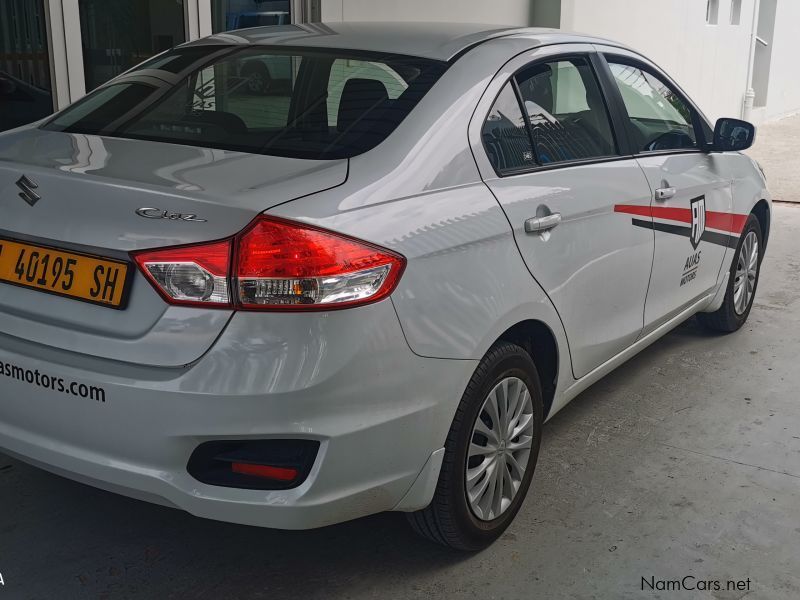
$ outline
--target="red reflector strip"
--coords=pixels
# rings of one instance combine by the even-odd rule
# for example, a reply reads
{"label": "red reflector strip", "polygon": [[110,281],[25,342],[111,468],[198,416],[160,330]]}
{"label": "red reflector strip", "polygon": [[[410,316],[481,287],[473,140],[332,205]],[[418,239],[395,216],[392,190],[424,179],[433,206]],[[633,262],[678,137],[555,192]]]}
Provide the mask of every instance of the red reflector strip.
{"label": "red reflector strip", "polygon": [[233,472],[239,474],[252,476],[279,481],[287,482],[295,480],[298,475],[297,469],[244,463],[232,463],[231,467]]}

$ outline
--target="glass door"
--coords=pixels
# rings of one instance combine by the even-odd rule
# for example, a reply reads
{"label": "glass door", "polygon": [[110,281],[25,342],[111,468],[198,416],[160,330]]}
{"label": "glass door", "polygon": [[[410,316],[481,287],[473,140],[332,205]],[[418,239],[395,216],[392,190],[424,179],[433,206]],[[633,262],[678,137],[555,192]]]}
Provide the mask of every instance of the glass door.
{"label": "glass door", "polygon": [[185,12],[182,0],[78,0],[86,86],[87,92],[156,54],[186,41]]}
{"label": "glass door", "polygon": [[38,120],[53,112],[53,100],[44,8],[43,0],[0,0],[0,132]]}
{"label": "glass door", "polygon": [[214,33],[253,27],[281,25],[291,24],[292,20],[290,0],[212,0],[212,29]]}

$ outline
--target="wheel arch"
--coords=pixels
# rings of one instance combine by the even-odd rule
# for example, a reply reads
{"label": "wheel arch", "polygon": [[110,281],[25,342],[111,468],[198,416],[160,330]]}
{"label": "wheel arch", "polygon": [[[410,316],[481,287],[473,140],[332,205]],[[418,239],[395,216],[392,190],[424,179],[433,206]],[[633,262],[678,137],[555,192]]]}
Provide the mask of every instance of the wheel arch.
{"label": "wheel arch", "polygon": [[538,320],[529,319],[517,323],[506,330],[495,342],[510,342],[520,346],[530,355],[537,369],[542,388],[544,408],[544,414],[545,420],[552,408],[558,381],[560,361],[558,342],[555,335],[548,325]]}
{"label": "wheel arch", "polygon": [[769,204],[765,199],[761,199],[754,207],[750,213],[753,214],[758,218],[762,234],[762,246],[765,251],[767,246],[771,224],[771,212]]}

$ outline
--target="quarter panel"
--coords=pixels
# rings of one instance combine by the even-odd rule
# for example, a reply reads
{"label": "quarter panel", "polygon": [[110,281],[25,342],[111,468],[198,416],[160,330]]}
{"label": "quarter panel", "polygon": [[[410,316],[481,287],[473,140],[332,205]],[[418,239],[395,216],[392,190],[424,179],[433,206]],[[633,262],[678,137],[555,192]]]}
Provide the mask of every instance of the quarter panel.
{"label": "quarter panel", "polygon": [[553,331],[561,328],[558,318],[546,296],[531,278],[521,258],[505,215],[488,189],[481,183],[341,213],[324,214],[325,203],[293,202],[271,212],[287,218],[301,217],[311,223],[376,243],[403,254],[408,260],[407,268],[392,298],[409,344],[414,352],[422,356],[442,358],[479,359],[505,330],[518,322],[528,319],[542,319]]}

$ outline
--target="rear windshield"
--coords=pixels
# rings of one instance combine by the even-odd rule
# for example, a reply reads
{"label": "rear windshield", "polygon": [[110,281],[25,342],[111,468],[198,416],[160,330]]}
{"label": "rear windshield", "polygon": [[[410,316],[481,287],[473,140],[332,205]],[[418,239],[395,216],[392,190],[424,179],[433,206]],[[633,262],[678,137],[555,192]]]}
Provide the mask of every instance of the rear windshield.
{"label": "rear windshield", "polygon": [[209,45],[180,48],[159,56],[107,84],[59,114],[43,127],[49,130],[158,141],[288,157],[316,159],[348,158],[363,153],[383,142],[408,115],[446,70],[446,63],[413,57],[330,50],[285,50],[267,47],[234,47]]}

